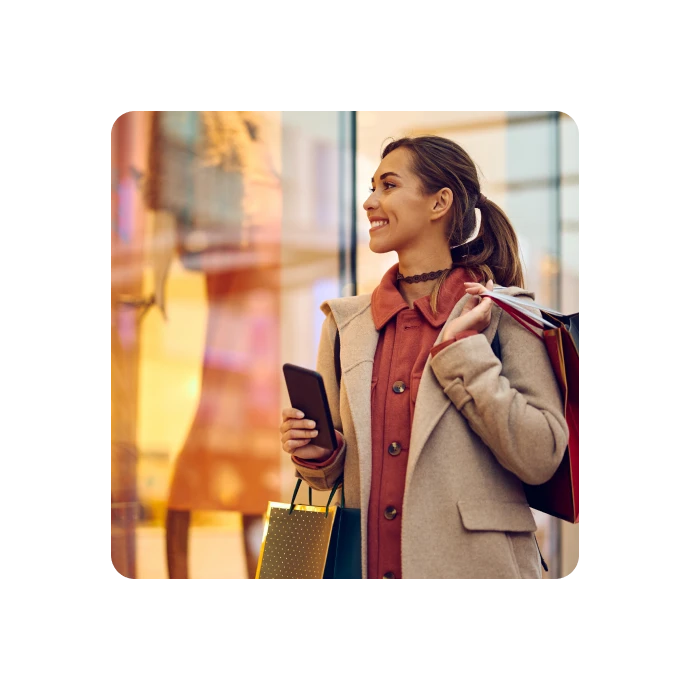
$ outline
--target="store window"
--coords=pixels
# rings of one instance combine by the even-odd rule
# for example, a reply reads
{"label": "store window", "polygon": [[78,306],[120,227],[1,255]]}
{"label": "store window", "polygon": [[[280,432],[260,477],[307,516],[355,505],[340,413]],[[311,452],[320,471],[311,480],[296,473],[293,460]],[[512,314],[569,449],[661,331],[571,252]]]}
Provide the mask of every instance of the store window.
{"label": "store window", "polygon": [[282,376],[282,363],[288,361],[313,367],[323,314],[317,308],[323,299],[340,295],[347,278],[341,249],[342,221],[348,170],[344,159],[349,122],[340,112],[131,112],[120,117],[112,128],[112,399],[112,563],[123,576],[142,578],[253,578],[267,501],[287,499],[294,484],[294,471],[279,442],[280,409],[288,404]]}

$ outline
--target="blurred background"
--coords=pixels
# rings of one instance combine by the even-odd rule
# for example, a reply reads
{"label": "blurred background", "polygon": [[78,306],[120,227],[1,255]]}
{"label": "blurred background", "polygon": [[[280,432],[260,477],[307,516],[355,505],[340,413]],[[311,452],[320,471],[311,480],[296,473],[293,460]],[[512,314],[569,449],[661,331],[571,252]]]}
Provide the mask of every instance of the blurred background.
{"label": "blurred background", "polygon": [[[564,113],[539,111],[331,112],[139,112],[122,114],[112,128],[111,449],[112,561],[119,573],[132,578],[254,578],[267,502],[289,500],[295,480],[289,456],[279,447],[280,410],[290,404],[281,371],[285,361],[314,369],[323,315],[318,306],[327,298],[371,292],[398,255],[376,255],[369,250],[369,224],[362,206],[385,144],[404,135],[437,134],[457,141],[479,166],[483,193],[505,210],[518,234],[528,287],[539,301],[568,313],[578,312],[578,134],[576,124]],[[549,569],[544,578],[565,577],[578,561],[578,527],[533,510],[538,526],[537,536]]]}

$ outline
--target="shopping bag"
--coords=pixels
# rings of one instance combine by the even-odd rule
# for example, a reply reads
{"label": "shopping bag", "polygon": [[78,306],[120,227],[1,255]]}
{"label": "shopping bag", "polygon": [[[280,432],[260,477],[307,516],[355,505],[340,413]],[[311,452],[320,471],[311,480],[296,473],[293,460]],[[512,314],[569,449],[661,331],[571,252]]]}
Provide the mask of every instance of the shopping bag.
{"label": "shopping bag", "polygon": [[323,578],[336,579],[362,579],[361,550],[361,511],[357,509],[347,508],[343,504],[337,508],[336,523],[334,528],[336,535],[332,571],[328,564]]}
{"label": "shopping bag", "polygon": [[[565,315],[555,310],[532,303],[527,303],[514,297],[495,292],[482,293],[482,297],[488,297],[531,333],[544,342],[549,359],[564,400],[564,413],[569,430],[568,446],[561,463],[551,479],[540,485],[523,484],[527,500],[532,508],[572,523],[579,523],[579,313]],[[540,310],[540,317],[527,309],[526,305]]]}
{"label": "shopping bag", "polygon": [[346,508],[344,504],[344,491],[341,492],[341,506],[330,506],[336,490],[343,485],[336,481],[325,507],[311,505],[311,487],[309,491],[309,505],[298,505],[295,501],[302,480],[298,478],[291,504],[269,502],[264,524],[264,531],[257,570],[256,579],[361,579],[361,541],[360,510]]}

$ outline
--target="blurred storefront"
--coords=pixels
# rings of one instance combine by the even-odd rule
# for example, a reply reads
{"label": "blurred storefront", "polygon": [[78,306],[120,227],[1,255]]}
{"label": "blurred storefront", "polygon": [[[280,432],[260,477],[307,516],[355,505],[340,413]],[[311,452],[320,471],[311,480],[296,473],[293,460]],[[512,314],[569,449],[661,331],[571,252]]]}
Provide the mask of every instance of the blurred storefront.
{"label": "blurred storefront", "polygon": [[[368,247],[368,222],[362,206],[385,141],[407,134],[439,134],[460,142],[481,168],[483,192],[506,210],[519,236],[529,289],[534,290],[539,301],[569,312],[578,310],[578,132],[570,117],[555,112],[132,112],[119,117],[112,130],[112,392],[112,558],[117,571],[129,577],[243,578],[251,573],[264,510],[269,500],[287,500],[294,486],[294,471],[279,442],[280,409],[290,404],[281,375],[284,361],[314,369],[323,315],[318,306],[329,297],[370,292],[398,256],[373,254]],[[577,528],[536,512],[539,539],[553,577],[568,575],[577,563]]]}

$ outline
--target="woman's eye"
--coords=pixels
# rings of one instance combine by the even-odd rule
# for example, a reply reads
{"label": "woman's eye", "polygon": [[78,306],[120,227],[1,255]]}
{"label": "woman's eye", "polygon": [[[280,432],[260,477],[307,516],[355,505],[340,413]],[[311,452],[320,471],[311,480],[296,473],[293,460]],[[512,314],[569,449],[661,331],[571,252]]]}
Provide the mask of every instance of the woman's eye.
{"label": "woman's eye", "polygon": [[[391,183],[385,182],[383,183],[384,187],[384,188],[391,187],[395,187],[395,185]],[[372,188],[368,188],[371,193],[374,193],[375,191],[376,190]]]}

